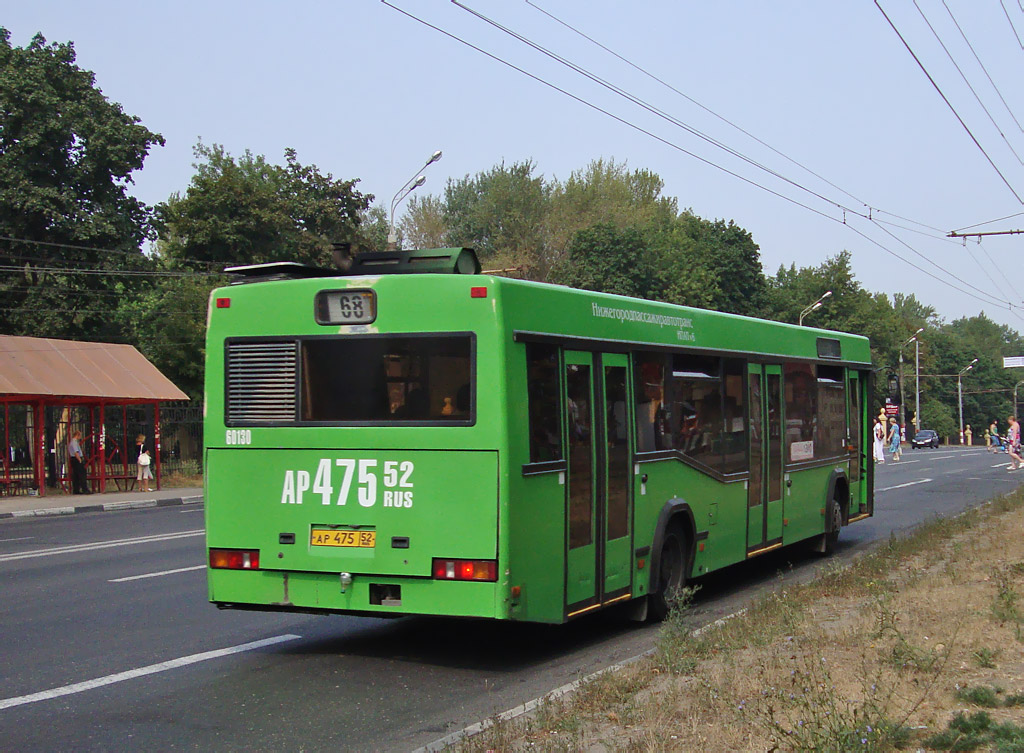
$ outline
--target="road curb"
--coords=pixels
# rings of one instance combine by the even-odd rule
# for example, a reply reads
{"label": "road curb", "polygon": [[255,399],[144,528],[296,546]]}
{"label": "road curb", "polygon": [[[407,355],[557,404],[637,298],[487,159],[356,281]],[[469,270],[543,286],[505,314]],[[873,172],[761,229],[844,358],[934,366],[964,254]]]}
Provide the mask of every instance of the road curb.
{"label": "road curb", "polygon": [[38,509],[8,512],[0,512],[0,519],[50,516],[94,512],[117,511],[158,507],[165,507],[198,504],[203,502],[203,495],[194,496],[126,501],[62,507],[42,508]]}

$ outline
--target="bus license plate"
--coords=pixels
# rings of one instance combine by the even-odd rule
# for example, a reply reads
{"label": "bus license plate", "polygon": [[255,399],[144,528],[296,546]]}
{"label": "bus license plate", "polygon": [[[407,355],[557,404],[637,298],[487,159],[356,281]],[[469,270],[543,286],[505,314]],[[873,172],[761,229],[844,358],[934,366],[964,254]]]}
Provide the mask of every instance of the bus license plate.
{"label": "bus license plate", "polygon": [[332,530],[312,530],[310,542],[312,546],[347,547],[370,548],[375,548],[376,531]]}

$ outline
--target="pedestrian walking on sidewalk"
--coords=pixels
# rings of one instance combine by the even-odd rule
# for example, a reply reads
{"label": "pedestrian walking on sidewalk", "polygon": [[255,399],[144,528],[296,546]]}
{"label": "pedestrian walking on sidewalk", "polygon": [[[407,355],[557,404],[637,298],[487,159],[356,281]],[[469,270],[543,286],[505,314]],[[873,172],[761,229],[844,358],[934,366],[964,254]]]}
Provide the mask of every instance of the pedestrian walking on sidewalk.
{"label": "pedestrian walking on sidewalk", "polygon": [[1021,444],[1020,427],[1015,416],[1012,415],[1008,417],[1007,447],[1011,458],[1011,464],[1007,471],[1017,471],[1021,466],[1022,460],[1020,452]]}
{"label": "pedestrian walking on sidewalk", "polygon": [[901,441],[900,429],[895,418],[890,418],[890,424],[888,438],[890,452],[892,456],[892,461],[899,461],[901,456]]}
{"label": "pedestrian walking on sidewalk", "polygon": [[874,461],[878,464],[884,464],[884,453],[885,429],[880,418],[876,418],[873,429],[873,453]]}
{"label": "pedestrian walking on sidewalk", "polygon": [[152,459],[148,450],[145,445],[145,434],[139,434],[136,439],[138,453],[137,458],[137,479],[143,492],[150,492],[150,481],[153,477],[151,466]]}
{"label": "pedestrian walking on sidewalk", "polygon": [[75,430],[72,434],[67,447],[72,489],[72,494],[89,494],[87,475],[81,444],[82,435],[81,431]]}

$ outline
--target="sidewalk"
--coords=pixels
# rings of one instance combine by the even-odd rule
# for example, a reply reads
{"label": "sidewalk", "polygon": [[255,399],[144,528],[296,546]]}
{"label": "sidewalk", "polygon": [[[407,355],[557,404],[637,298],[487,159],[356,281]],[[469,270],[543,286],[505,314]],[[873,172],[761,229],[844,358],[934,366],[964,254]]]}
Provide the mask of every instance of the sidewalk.
{"label": "sidewalk", "polygon": [[0,519],[82,513],[203,503],[203,491],[201,487],[181,488],[165,488],[158,491],[137,491],[98,493],[87,495],[72,495],[57,493],[45,496],[24,496],[0,497]]}

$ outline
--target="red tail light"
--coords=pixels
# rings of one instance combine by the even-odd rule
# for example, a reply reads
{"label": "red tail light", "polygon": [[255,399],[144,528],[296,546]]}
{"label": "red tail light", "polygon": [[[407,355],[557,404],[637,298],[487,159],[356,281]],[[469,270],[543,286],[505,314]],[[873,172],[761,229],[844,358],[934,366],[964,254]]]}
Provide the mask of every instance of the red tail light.
{"label": "red tail light", "polygon": [[487,298],[487,287],[471,287],[471,298]]}
{"label": "red tail light", "polygon": [[476,581],[495,582],[497,578],[497,563],[493,560],[470,560],[434,558],[432,562],[433,578],[441,580]]}
{"label": "red tail light", "polygon": [[216,549],[210,548],[209,553],[209,566],[214,569],[259,569],[259,550]]}
{"label": "red tail light", "polygon": [[231,299],[226,297],[220,297],[216,299],[216,308],[229,308],[231,304]]}

